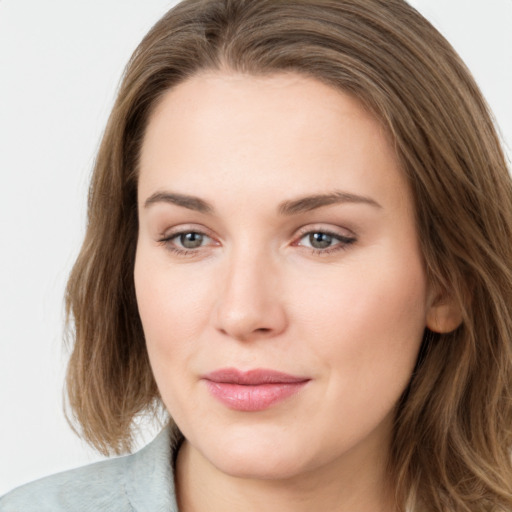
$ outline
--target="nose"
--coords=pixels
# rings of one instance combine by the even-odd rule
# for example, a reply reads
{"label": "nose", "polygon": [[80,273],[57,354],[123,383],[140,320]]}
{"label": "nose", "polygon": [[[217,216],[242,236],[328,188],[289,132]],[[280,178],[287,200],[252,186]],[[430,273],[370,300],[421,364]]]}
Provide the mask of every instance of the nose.
{"label": "nose", "polygon": [[231,337],[240,341],[248,341],[258,339],[275,337],[286,329],[287,323],[287,316],[280,292],[280,277],[277,265],[273,264],[269,255],[249,253],[249,249],[232,254],[220,279],[219,294],[215,314],[216,328],[223,334]]}

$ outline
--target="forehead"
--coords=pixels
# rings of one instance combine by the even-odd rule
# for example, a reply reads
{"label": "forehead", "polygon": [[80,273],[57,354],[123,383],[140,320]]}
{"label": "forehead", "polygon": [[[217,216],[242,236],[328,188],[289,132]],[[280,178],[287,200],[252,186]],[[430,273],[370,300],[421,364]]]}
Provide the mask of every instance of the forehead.
{"label": "forehead", "polygon": [[277,190],[292,196],[314,191],[324,193],[335,187],[355,193],[374,193],[381,197],[394,188],[407,194],[407,186],[398,166],[392,145],[381,123],[364,108],[356,98],[314,79],[293,73],[259,77],[233,73],[212,72],[194,76],[166,93],[150,118],[141,152],[139,192],[146,196],[162,186],[185,193],[195,192],[206,193],[216,187],[224,192],[231,189],[239,193],[245,187],[256,193],[268,194]]}

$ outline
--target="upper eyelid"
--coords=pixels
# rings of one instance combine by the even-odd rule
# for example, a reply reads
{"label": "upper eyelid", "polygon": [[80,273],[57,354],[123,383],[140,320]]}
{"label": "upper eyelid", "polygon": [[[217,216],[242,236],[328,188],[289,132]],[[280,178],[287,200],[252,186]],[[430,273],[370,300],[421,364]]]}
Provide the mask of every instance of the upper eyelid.
{"label": "upper eyelid", "polygon": [[345,227],[328,225],[328,227],[324,225],[318,224],[306,225],[298,229],[295,236],[301,236],[301,237],[310,233],[314,233],[319,232],[328,234],[334,236],[345,238],[356,238],[356,234],[351,230]]}
{"label": "upper eyelid", "polygon": [[183,231],[169,234],[166,238],[166,239],[170,240],[178,238],[183,235],[189,234],[192,233],[198,234],[208,239],[213,239],[212,237],[207,234],[203,232],[191,230],[192,231]]}
{"label": "upper eyelid", "polygon": [[203,226],[198,226],[191,224],[180,224],[161,231],[160,236],[161,239],[166,238],[172,238],[181,234],[190,233],[198,233],[209,237],[214,238],[212,231],[208,229]]}

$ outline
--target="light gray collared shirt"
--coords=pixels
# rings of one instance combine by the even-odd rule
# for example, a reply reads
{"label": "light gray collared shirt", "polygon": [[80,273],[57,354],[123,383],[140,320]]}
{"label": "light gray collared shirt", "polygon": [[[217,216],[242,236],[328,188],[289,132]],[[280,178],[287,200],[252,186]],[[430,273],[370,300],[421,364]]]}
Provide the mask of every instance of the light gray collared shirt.
{"label": "light gray collared shirt", "polygon": [[0,498],[0,512],[97,512],[101,511],[116,512],[178,512],[174,488],[174,478],[172,464],[178,442],[177,436],[168,426],[149,444],[137,453],[100,462],[47,477],[22,486]]}

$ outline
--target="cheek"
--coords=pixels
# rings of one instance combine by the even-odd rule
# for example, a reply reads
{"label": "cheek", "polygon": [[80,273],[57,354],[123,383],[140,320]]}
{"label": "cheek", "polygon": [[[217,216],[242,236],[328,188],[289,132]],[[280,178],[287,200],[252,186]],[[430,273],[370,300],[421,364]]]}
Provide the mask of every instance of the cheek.
{"label": "cheek", "polygon": [[210,284],[211,280],[193,264],[172,264],[164,250],[146,246],[147,242],[142,242],[137,249],[134,271],[134,278],[138,308],[145,329],[153,331],[163,330],[171,334],[177,330],[186,332],[194,326],[198,327],[202,322],[205,311],[204,305],[212,293]]}
{"label": "cheek", "polygon": [[201,311],[200,303],[197,299],[197,285],[192,281],[187,284],[171,273],[169,267],[152,261],[143,249],[138,249],[134,272],[134,278],[138,308],[144,332],[149,360],[156,383],[166,408],[173,411],[180,409],[175,390],[180,388],[180,393],[188,395],[191,391],[188,379],[184,378],[184,371],[188,366],[193,353],[193,341],[196,337],[201,321],[200,315]]}
{"label": "cheek", "polygon": [[314,293],[302,295],[301,310],[295,312],[297,339],[309,339],[307,358],[320,376],[319,384],[324,384],[323,400],[316,402],[316,415],[330,418],[325,428],[335,440],[341,431],[350,439],[355,439],[363,433],[368,433],[390,415],[410,380],[422,339],[425,323],[425,280],[422,267],[420,263],[404,272],[404,266],[386,267],[386,274],[381,273],[382,265],[372,268],[368,265],[362,272],[343,272],[343,278],[327,280],[329,286],[323,286]]}
{"label": "cheek", "polygon": [[204,327],[209,315],[208,299],[212,292],[204,287],[204,281],[190,275],[178,267],[174,268],[158,263],[153,264],[143,249],[138,249],[134,272],[134,277],[138,307],[146,340],[147,348],[153,369],[158,383],[158,368],[182,365],[192,351],[194,346],[193,342]]}
{"label": "cheek", "polygon": [[391,377],[395,375],[403,380],[414,365],[425,327],[426,305],[426,281],[420,259],[413,262],[399,262],[395,265],[372,265],[368,262],[359,269],[354,268],[336,273],[323,280],[322,286],[312,280],[304,289],[308,289],[309,293],[301,295],[300,308],[295,314],[297,330],[310,333],[316,343],[311,346],[315,356],[327,361],[333,373],[348,374],[366,380],[376,374]]}

